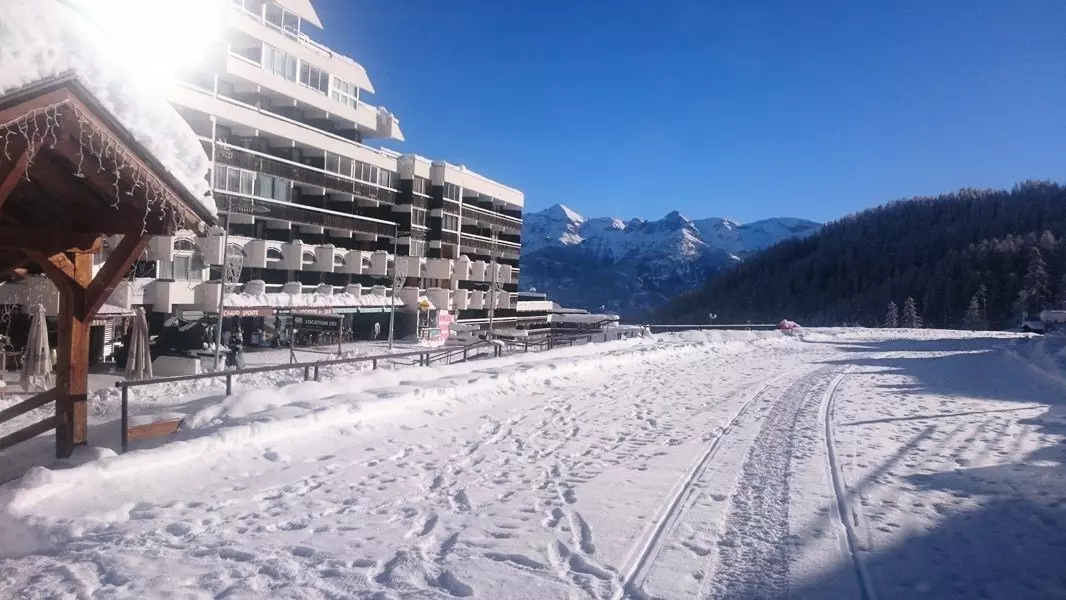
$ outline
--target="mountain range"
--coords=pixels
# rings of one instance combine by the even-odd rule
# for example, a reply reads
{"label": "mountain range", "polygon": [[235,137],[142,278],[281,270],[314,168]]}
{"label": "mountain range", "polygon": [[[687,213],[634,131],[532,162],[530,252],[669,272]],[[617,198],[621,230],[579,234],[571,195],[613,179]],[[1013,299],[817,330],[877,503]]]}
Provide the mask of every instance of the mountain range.
{"label": "mountain range", "polygon": [[672,299],[697,289],[708,276],[745,259],[754,253],[786,239],[807,237],[820,230],[821,224],[797,218],[773,218],[745,224],[722,218],[689,219],[676,210],[655,221],[609,217],[587,218],[563,205],[557,204],[543,211],[526,214],[523,222],[520,283],[522,289],[547,293],[551,299],[565,306],[617,313],[632,318],[648,315]]}

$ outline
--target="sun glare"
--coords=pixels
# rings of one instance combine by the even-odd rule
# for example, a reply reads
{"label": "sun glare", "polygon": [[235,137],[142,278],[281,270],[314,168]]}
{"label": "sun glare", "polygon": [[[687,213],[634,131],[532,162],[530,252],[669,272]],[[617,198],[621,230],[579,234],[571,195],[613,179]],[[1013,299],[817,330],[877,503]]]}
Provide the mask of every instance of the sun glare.
{"label": "sun glare", "polygon": [[203,62],[213,48],[222,41],[225,1],[220,0],[67,0],[70,4],[95,24],[123,55],[123,59],[138,62],[146,71],[146,75],[163,75],[169,77]]}

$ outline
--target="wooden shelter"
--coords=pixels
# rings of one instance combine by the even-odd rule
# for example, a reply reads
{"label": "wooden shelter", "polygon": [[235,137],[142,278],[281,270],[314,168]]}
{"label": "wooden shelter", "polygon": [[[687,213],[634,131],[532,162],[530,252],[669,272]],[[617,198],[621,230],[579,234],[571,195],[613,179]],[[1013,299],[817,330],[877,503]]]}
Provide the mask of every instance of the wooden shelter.
{"label": "wooden shelter", "polygon": [[[87,413],[89,329],[95,315],[143,252],[152,235],[170,235],[181,228],[201,233],[216,220],[207,207],[165,169],[72,75],[44,81],[0,98],[0,276],[34,264],[57,286],[60,294],[57,340],[56,387],[1,411],[0,423],[55,402],[55,415],[1,438],[0,450],[55,429],[57,457],[68,457],[75,446],[87,443]],[[123,236],[94,277],[92,255],[102,251],[102,236]]]}

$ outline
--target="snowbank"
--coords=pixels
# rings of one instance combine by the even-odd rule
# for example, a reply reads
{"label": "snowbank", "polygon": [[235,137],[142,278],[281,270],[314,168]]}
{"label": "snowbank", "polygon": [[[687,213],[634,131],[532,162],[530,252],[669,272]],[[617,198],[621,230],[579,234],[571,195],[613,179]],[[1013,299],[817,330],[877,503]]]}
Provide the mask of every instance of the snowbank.
{"label": "snowbank", "polygon": [[184,464],[202,457],[223,455],[250,444],[266,444],[283,439],[440,404],[442,400],[464,401],[479,393],[496,392],[505,397],[526,386],[564,375],[601,370],[605,367],[665,360],[695,352],[724,354],[744,352],[768,344],[795,344],[774,332],[691,332],[695,335],[669,334],[655,337],[585,345],[541,353],[516,355],[490,361],[396,371],[377,371],[320,382],[303,382],[276,389],[259,389],[237,394],[187,417],[188,435],[202,435],[155,448],[102,459],[66,470],[32,469],[19,481],[0,487],[0,530],[12,533],[0,549],[0,555],[11,556],[50,546],[58,539],[74,539],[117,520],[127,519],[129,510],[94,516],[92,520],[54,521],[33,514],[34,505],[51,496],[88,485],[102,486],[108,481]]}
{"label": "snowbank", "polygon": [[210,162],[194,132],[157,90],[144,83],[150,79],[128,67],[130,63],[105,36],[77,12],[55,0],[7,0],[3,6],[3,17],[0,21],[0,96],[39,81],[73,71],[79,80],[105,109],[112,113],[149,152],[214,215],[217,211],[206,178]]}

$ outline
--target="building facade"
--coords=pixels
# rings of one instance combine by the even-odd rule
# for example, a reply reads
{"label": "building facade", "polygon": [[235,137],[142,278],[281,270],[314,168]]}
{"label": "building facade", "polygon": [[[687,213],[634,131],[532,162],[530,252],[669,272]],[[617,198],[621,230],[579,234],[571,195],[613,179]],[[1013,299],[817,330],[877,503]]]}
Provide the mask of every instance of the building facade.
{"label": "building facade", "polygon": [[440,321],[512,327],[543,324],[545,317],[539,306],[523,306],[517,299],[523,193],[460,166],[370,145],[404,140],[398,118],[369,99],[375,91],[363,66],[312,40],[308,33],[322,26],[309,0],[233,0],[227,10],[225,47],[197,72],[182,75],[168,90],[170,101],[200,137],[213,166],[210,181],[225,231],[199,238],[191,234],[155,238],[128,285],[119,288],[111,303],[119,307],[145,306],[153,315],[153,330],[172,314],[189,318],[218,313],[221,295],[224,317],[241,319],[241,327],[259,343],[281,330],[280,314],[296,309],[349,314],[350,333],[358,339],[380,330],[394,303],[402,311],[405,336],[417,326],[439,332]]}

